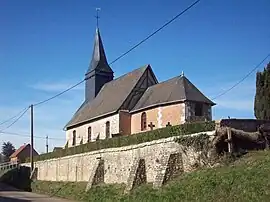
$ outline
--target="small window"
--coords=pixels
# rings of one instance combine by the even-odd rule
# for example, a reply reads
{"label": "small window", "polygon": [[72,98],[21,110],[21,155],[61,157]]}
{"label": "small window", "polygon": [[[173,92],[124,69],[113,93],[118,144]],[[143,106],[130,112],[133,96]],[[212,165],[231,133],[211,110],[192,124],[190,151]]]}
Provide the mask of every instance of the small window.
{"label": "small window", "polygon": [[144,111],[141,115],[141,131],[143,131],[147,129],[147,119],[146,114]]}
{"label": "small window", "polygon": [[72,145],[75,146],[76,144],[76,130],[73,131],[73,136]]}
{"label": "small window", "polygon": [[202,103],[196,103],[195,106],[195,116],[203,116],[203,107]]}
{"label": "small window", "polygon": [[106,123],[106,138],[109,138],[110,136],[110,123],[108,120]]}
{"label": "small window", "polygon": [[91,140],[91,137],[92,131],[91,127],[88,127],[88,142],[92,141]]}

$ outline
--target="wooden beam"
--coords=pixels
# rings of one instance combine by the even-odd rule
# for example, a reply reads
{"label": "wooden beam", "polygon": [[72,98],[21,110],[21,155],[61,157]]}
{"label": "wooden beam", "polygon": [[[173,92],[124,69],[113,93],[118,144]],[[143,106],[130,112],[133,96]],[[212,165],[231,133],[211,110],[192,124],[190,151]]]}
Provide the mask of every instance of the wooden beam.
{"label": "wooden beam", "polygon": [[233,152],[232,135],[232,132],[230,127],[227,127],[227,137],[228,135],[226,142],[228,142],[228,152],[231,153]]}

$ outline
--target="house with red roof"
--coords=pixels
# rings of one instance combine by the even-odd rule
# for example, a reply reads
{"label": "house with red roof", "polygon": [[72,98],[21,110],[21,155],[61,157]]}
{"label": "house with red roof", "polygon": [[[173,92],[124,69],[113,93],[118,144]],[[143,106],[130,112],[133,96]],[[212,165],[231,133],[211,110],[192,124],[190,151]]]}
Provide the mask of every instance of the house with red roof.
{"label": "house with red roof", "polygon": [[[30,157],[30,153],[31,145],[29,144],[25,144],[23,145],[16,150],[10,157],[10,161],[19,161],[20,163],[25,162],[26,158],[29,158]],[[34,149],[33,152],[33,156],[35,156],[39,155]]]}

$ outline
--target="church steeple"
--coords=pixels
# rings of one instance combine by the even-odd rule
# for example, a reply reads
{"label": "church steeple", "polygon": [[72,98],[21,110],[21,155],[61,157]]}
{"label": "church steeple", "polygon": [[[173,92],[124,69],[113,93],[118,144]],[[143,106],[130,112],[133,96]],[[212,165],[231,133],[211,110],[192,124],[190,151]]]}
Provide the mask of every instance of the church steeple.
{"label": "church steeple", "polygon": [[85,81],[86,79],[85,88],[85,99],[86,101],[90,101],[94,99],[104,84],[112,80],[113,80],[113,72],[108,63],[107,60],[104,49],[99,29],[97,27],[96,30],[94,43],[94,47],[91,61],[88,68],[87,72],[85,75]]}
{"label": "church steeple", "polygon": [[96,69],[101,70],[107,72],[113,72],[109,65],[108,64],[104,49],[102,41],[100,34],[100,32],[98,28],[96,28],[96,31],[94,43],[94,47],[91,61],[89,65],[88,72],[89,72]]}

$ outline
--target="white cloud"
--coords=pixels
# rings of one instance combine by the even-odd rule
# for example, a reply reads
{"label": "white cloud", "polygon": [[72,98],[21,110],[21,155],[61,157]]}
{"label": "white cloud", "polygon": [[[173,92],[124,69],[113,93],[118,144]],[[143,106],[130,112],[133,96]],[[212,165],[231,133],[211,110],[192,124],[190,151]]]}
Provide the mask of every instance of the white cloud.
{"label": "white cloud", "polygon": [[253,110],[253,100],[248,99],[248,100],[243,99],[241,100],[229,100],[225,99],[223,100],[217,101],[217,111],[219,107],[220,108],[224,108],[237,110],[242,111],[249,111]]}
{"label": "white cloud", "polygon": [[[241,111],[249,112],[253,112],[254,97],[256,89],[255,81],[253,79],[249,79],[240,84],[225,94],[221,96],[214,100],[213,101],[217,104],[215,108],[217,108],[214,110],[223,109],[229,109],[236,110],[235,114],[238,114],[240,110]],[[231,88],[235,83],[230,81],[231,82],[223,83],[219,84],[212,87],[205,88],[204,93],[207,94],[210,99],[211,99]]]}
{"label": "white cloud", "polygon": [[[38,90],[49,92],[60,92],[65,90],[71,87],[77,83],[79,82],[68,82],[62,81],[60,82],[53,82],[41,83],[37,83],[33,85],[30,85],[31,88]],[[73,90],[83,90],[84,88],[83,84],[79,85],[72,89]]]}
{"label": "white cloud", "polygon": [[[39,152],[45,152],[45,138],[48,134],[49,138],[49,149],[52,150],[56,146],[64,146],[65,142],[65,133],[63,129],[66,124],[83,101],[84,97],[83,93],[80,90],[70,91],[67,93],[40,106],[34,107],[34,135],[44,137],[44,138],[35,138],[35,148]],[[23,144],[30,142],[30,117],[28,112],[15,124],[5,131],[17,133],[24,135],[29,135],[28,137],[22,136],[18,136],[10,134],[0,134],[0,144],[5,141],[11,141],[17,148]],[[2,105],[0,109],[0,122],[1,122],[15,115],[26,106],[16,106],[11,107],[8,105]],[[3,126],[6,126],[12,122],[10,122],[2,126],[0,126],[0,130],[6,128]]]}

